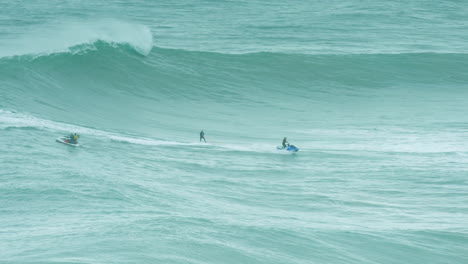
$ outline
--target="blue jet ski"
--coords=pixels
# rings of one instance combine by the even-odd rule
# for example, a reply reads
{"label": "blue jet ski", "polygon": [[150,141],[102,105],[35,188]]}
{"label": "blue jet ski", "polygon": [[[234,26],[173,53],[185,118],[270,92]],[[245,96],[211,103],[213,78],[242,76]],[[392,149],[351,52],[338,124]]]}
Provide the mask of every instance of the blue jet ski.
{"label": "blue jet ski", "polygon": [[285,148],[282,146],[277,147],[278,150],[283,150],[291,152],[295,152],[299,151],[299,149],[293,145],[289,145]]}

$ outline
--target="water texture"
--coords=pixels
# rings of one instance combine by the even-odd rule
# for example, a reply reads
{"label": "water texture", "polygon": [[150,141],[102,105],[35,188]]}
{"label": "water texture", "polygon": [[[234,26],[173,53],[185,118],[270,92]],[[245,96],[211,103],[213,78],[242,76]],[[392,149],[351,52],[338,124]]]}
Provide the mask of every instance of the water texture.
{"label": "water texture", "polygon": [[[99,1],[20,1],[0,0],[0,263],[229,263],[366,264],[389,263],[468,263],[468,103],[468,4],[464,1],[213,1],[142,1],[103,0]],[[72,131],[81,135],[79,148],[56,143],[55,139]],[[284,136],[301,150],[295,154],[276,149]],[[204,128],[207,144],[199,142],[198,134]]]}

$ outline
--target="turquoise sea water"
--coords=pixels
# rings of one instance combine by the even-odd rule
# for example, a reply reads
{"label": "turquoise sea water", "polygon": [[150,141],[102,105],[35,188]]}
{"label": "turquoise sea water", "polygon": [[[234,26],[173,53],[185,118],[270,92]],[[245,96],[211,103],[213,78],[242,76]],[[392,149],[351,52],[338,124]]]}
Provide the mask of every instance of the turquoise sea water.
{"label": "turquoise sea water", "polygon": [[[120,1],[4,1],[0,1],[0,263],[294,263],[341,264],[414,263],[468,263],[468,18],[467,1],[193,1]],[[54,142],[56,138],[71,132],[79,133],[81,146],[76,148]],[[293,154],[275,150],[285,136],[301,150]],[[198,132],[204,128],[208,144],[198,143]]]}

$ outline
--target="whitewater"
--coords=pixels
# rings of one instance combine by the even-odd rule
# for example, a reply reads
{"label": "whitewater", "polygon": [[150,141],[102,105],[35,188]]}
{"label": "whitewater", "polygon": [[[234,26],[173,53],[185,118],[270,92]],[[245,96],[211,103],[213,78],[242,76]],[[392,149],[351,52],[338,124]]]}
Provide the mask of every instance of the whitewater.
{"label": "whitewater", "polygon": [[[360,264],[393,263],[468,264],[468,70],[468,4],[462,1],[269,1],[119,1],[7,1],[0,1],[0,263],[234,263]],[[56,143],[54,139],[72,133],[80,133],[79,148]],[[300,149],[297,153],[276,150],[284,137]],[[199,132],[203,129],[208,143],[199,142]]]}

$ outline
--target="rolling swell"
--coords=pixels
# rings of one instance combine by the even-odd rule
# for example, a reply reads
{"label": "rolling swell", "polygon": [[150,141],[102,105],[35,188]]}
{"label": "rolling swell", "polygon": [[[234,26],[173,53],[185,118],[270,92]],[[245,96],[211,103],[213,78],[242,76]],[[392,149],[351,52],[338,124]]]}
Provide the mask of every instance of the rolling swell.
{"label": "rolling swell", "polygon": [[[65,70],[72,71],[76,74],[89,74],[88,70],[94,65],[109,65],[108,68],[99,69],[98,73],[105,73],[110,70],[114,71],[127,72],[129,80],[140,71],[149,71],[160,75],[156,77],[166,76],[167,80],[157,80],[171,82],[178,81],[175,75],[190,76],[194,79],[198,75],[204,74],[204,77],[218,77],[222,74],[230,73],[227,77],[251,77],[261,74],[271,80],[270,86],[283,78],[295,87],[302,81],[314,81],[314,83],[339,83],[345,86],[370,87],[384,86],[401,82],[417,83],[452,82],[462,83],[468,79],[467,74],[460,69],[467,66],[467,60],[468,54],[450,53],[413,53],[391,54],[295,54],[263,52],[259,53],[231,54],[158,48],[153,46],[144,57],[136,56],[143,47],[135,46],[128,43],[119,43],[101,40],[97,40],[91,43],[83,43],[69,47],[63,52],[45,52],[37,54],[27,54],[11,56],[0,58],[0,64],[3,68],[3,73],[16,70],[15,67],[37,70],[41,67],[56,68],[59,75],[65,74]],[[208,87],[211,91],[216,92],[213,87]],[[384,84],[376,84],[384,80]],[[187,88],[187,92],[192,92]]]}
{"label": "rolling swell", "polygon": [[[42,1],[20,5],[13,2],[7,5],[11,16],[0,27],[0,69],[0,185],[2,261],[14,263],[327,263],[465,263],[468,238],[466,231],[467,198],[466,89],[466,54],[416,53],[420,51],[463,51],[462,20],[452,18],[461,12],[443,12],[439,7],[418,1],[409,5],[371,1],[351,3],[273,3],[193,1],[107,1],[56,3]],[[79,148],[56,143],[54,139],[72,131],[81,135]],[[296,154],[275,149],[284,135],[301,150]],[[142,23],[89,19],[112,15]],[[300,54],[327,52],[356,53],[357,49],[374,54]],[[198,142],[199,129],[205,129],[208,143]],[[442,32],[453,28],[454,38],[444,40]],[[401,54],[376,54],[380,52],[409,51]],[[268,51],[272,52],[236,54],[240,51]],[[221,53],[188,51],[196,48]],[[437,17],[444,21],[434,28]],[[11,39],[21,35],[18,43]],[[279,53],[288,50],[295,54]]]}
{"label": "rolling swell", "polygon": [[[251,115],[250,124],[276,122],[274,116],[296,115],[299,120],[321,120],[339,105],[355,110],[356,106],[363,102],[385,100],[390,107],[402,100],[407,100],[408,93],[400,89],[409,88],[411,99],[434,97],[442,89],[463,93],[463,86],[468,80],[468,74],[462,70],[468,66],[468,54],[437,54],[433,53],[393,54],[312,55],[302,54],[268,53],[229,54],[191,51],[153,47],[150,53],[143,57],[132,44],[99,41],[67,47],[68,52],[44,53],[39,56],[27,55],[0,58],[0,70],[3,76],[1,89],[9,90],[4,96],[12,109],[29,112],[42,112],[49,119],[61,121],[69,120],[70,110],[75,112],[74,122],[94,126],[99,124],[111,129],[118,128],[121,120],[128,121],[130,130],[145,131],[149,128],[140,124],[149,123],[157,124],[158,129],[185,131],[178,123],[189,123],[194,119],[204,126],[217,122],[225,122],[229,130],[242,123],[249,125],[241,116]],[[312,116],[303,110],[305,105],[310,105]]]}

